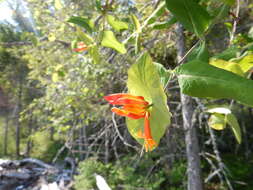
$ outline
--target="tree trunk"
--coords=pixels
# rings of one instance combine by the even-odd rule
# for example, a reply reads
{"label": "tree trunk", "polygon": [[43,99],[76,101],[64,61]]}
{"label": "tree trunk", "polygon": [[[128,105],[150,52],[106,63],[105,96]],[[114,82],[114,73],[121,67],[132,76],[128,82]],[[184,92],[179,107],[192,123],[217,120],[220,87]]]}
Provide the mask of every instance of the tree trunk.
{"label": "tree trunk", "polygon": [[[188,176],[187,189],[190,190],[202,190],[203,186],[201,176],[200,160],[199,151],[199,147],[197,135],[196,127],[193,126],[192,120],[194,109],[193,103],[193,99],[190,97],[181,93],[182,114],[183,118],[183,127],[185,131],[185,142],[186,146],[187,164],[187,178]],[[182,59],[186,52],[185,49],[185,40],[182,25],[178,24],[176,29],[178,37],[176,47],[177,45],[177,57],[179,63],[181,59]]]}
{"label": "tree trunk", "polygon": [[26,157],[30,157],[30,153],[32,146],[32,142],[30,138],[29,138],[32,134],[33,130],[33,126],[34,122],[33,121],[33,117],[31,113],[30,114],[29,113],[30,117],[28,124],[28,139],[26,147],[26,151],[25,155]]}
{"label": "tree trunk", "polygon": [[21,105],[22,97],[23,86],[22,81],[22,75],[19,80],[19,88],[17,102],[16,119],[16,157],[18,158],[20,154],[20,120],[19,122],[21,108],[22,104]]}
{"label": "tree trunk", "polygon": [[5,123],[4,134],[4,155],[7,155],[8,153],[8,138],[9,124],[9,114],[7,111]]}

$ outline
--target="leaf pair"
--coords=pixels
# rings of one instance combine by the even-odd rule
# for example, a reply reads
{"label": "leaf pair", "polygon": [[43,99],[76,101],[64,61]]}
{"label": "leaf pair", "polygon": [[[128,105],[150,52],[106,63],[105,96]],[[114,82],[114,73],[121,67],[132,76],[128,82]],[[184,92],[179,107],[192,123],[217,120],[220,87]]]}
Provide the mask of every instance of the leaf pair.
{"label": "leaf pair", "polygon": [[228,124],[231,128],[235,136],[238,143],[240,144],[241,142],[241,132],[239,124],[234,114],[232,114],[231,110],[225,107],[215,107],[210,109],[209,108],[206,112],[210,113],[212,114],[209,119],[208,121],[208,125],[213,128],[217,130],[221,130],[225,129],[226,125]]}

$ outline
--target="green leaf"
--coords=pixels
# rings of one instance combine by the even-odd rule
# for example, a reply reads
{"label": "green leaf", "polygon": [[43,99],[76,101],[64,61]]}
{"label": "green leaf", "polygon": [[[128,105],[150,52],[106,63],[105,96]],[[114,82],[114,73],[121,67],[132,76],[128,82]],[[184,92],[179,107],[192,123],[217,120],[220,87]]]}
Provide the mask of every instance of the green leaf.
{"label": "green leaf", "polygon": [[154,29],[159,30],[165,29],[169,29],[172,25],[176,23],[177,21],[175,17],[173,17],[167,21],[161,22],[157,22],[153,23],[151,27]]}
{"label": "green leaf", "polygon": [[119,20],[115,18],[115,17],[111,15],[107,15],[106,18],[108,22],[111,26],[111,27],[117,31],[125,30],[128,29],[128,24],[125,22]]}
{"label": "green leaf", "polygon": [[59,10],[63,8],[61,0],[55,0],[54,5],[57,10]]}
{"label": "green leaf", "polygon": [[226,61],[219,59],[210,59],[212,60],[208,63],[216,67],[232,72],[240,76],[244,77],[244,73],[242,69],[238,63]]}
{"label": "green leaf", "polygon": [[213,114],[209,117],[208,122],[209,127],[210,127],[216,130],[222,130],[226,128],[225,116],[221,114],[215,113]]}
{"label": "green leaf", "polygon": [[94,43],[94,39],[92,37],[85,33],[78,27],[77,30],[77,36],[79,39],[79,41],[83,41],[85,44],[90,45]]}
{"label": "green leaf", "polygon": [[187,60],[189,61],[194,60],[196,59],[201,61],[208,62],[209,60],[209,53],[207,47],[206,49],[206,45],[205,41],[201,41],[199,45],[188,55]]}
{"label": "green leaf", "polygon": [[238,63],[244,73],[248,72],[252,67],[253,69],[253,54],[251,54],[246,56],[240,61],[238,62],[240,63]]}
{"label": "green leaf", "polygon": [[156,66],[160,79],[160,81],[163,87],[164,88],[170,79],[171,75],[171,71],[166,70],[165,68],[162,64],[158,63],[155,63],[154,61],[154,65]]}
{"label": "green leaf", "polygon": [[141,33],[141,26],[139,21],[137,17],[133,14],[131,14],[131,18],[134,24],[136,32],[139,33]]}
{"label": "green leaf", "polygon": [[222,0],[222,2],[224,2],[226,4],[231,6],[235,4],[235,0]]}
{"label": "green leaf", "polygon": [[248,37],[252,39],[253,39],[253,27],[251,27],[248,33]]}
{"label": "green leaf", "polygon": [[[130,94],[142,96],[149,102],[154,105],[150,108],[151,114],[150,119],[150,123],[153,139],[158,143],[165,132],[167,127],[170,123],[170,119],[171,115],[168,108],[167,103],[167,99],[160,81],[159,75],[156,67],[153,63],[151,58],[148,53],[144,53],[137,61],[137,63],[133,64],[128,71],[128,79],[127,83],[128,89]],[[137,138],[136,133],[141,130],[143,131],[144,123],[143,119],[134,120],[132,119],[127,119],[127,126],[130,133],[139,143],[143,145],[143,139]]]}
{"label": "green leaf", "polygon": [[166,0],[166,4],[169,11],[175,16],[177,20],[183,24],[185,28],[192,32],[194,32],[197,36],[201,37],[204,33],[208,27],[211,22],[211,18],[206,10],[194,1],[192,0],[191,1],[187,0]]}
{"label": "green leaf", "polygon": [[240,144],[241,142],[241,132],[240,127],[236,118],[233,114],[227,114],[226,116],[226,120],[229,125],[230,125],[233,132],[235,136],[238,143]]}
{"label": "green leaf", "polygon": [[99,51],[97,46],[93,46],[89,49],[88,53],[89,51],[90,56],[91,56],[94,63],[96,64],[100,63],[100,58]]}
{"label": "green leaf", "polygon": [[164,13],[166,5],[164,1],[162,1],[158,6],[146,20],[145,19],[144,25],[149,24],[153,24],[159,16],[160,16]]}
{"label": "green leaf", "polygon": [[116,38],[113,32],[111,31],[104,31],[103,36],[103,38],[101,44],[102,46],[111,48],[117,50],[119,53],[124,54],[125,54],[127,50],[125,48],[124,44],[120,43]]}
{"label": "green leaf", "polygon": [[233,58],[236,58],[238,53],[239,53],[239,49],[237,47],[233,46],[220,53],[215,55],[215,56],[212,57],[214,58],[226,60],[229,60]]}
{"label": "green leaf", "polygon": [[226,126],[226,124],[229,124],[235,136],[238,143],[240,144],[241,142],[241,132],[240,127],[236,118],[229,108],[225,107],[213,107],[215,108],[208,109],[207,112],[212,113],[208,121],[208,125],[213,128],[217,130],[223,130]]}
{"label": "green leaf", "polygon": [[253,81],[239,76],[235,74],[222,69],[220,69],[200,61],[196,60],[180,66],[176,69],[175,73],[178,77],[179,83],[182,93],[192,96],[196,97],[205,98],[214,98],[219,99],[224,98],[233,99],[241,102],[247,105],[253,106]]}
{"label": "green leaf", "polygon": [[72,16],[68,21],[68,22],[73,23],[85,29],[89,32],[91,33],[93,29],[94,25],[94,23],[90,20],[89,19],[77,16]]}

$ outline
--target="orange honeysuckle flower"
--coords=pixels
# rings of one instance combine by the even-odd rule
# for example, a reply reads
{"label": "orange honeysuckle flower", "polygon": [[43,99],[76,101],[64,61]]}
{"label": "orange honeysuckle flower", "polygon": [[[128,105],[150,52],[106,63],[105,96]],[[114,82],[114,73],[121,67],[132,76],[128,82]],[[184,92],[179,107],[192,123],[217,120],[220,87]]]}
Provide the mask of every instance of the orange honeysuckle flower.
{"label": "orange honeysuckle flower", "polygon": [[82,52],[87,50],[88,48],[88,46],[83,42],[78,42],[77,44],[77,48],[74,48],[73,51],[78,52]]}
{"label": "orange honeysuckle flower", "polygon": [[145,139],[144,140],[144,144],[145,150],[146,152],[150,151],[157,146],[157,144],[152,137],[149,118],[150,117],[150,113],[148,112],[145,113],[144,124],[144,133],[141,131],[140,130],[137,134],[137,137]]}
{"label": "orange honeysuckle flower", "polygon": [[150,115],[149,108],[152,104],[150,104],[145,100],[143,96],[136,96],[129,94],[117,93],[119,94],[112,94],[104,97],[104,99],[111,103],[109,104],[122,106],[122,108],[112,107],[111,111],[121,116],[129,117],[129,118],[133,119],[137,119],[144,118],[144,133],[141,131],[138,132],[137,137],[139,138],[143,138],[144,140],[144,145],[146,152],[150,151],[155,147],[157,146],[157,143],[153,140],[151,132],[150,123],[149,119]]}

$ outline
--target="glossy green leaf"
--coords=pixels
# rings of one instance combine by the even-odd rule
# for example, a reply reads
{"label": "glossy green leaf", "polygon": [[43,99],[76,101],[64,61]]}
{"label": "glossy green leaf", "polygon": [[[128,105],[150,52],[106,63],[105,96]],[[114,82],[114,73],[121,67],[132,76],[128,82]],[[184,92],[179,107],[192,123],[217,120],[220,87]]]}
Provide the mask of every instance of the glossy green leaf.
{"label": "glossy green leaf", "polygon": [[216,113],[213,114],[209,117],[208,122],[209,127],[210,127],[216,130],[222,130],[226,128],[225,115]]}
{"label": "glossy green leaf", "polygon": [[232,72],[243,77],[244,77],[244,73],[242,69],[238,63],[226,61],[219,59],[211,59],[209,63],[210,64],[216,67]]}
{"label": "glossy green leaf", "polygon": [[214,98],[218,99],[223,98],[233,99],[239,101],[244,104],[248,105],[253,106],[253,81],[239,76],[235,74],[222,69],[217,68],[213,66],[197,60],[188,63],[180,66],[176,69],[175,73],[178,77],[179,83],[182,93],[192,96],[196,97],[207,98]]}
{"label": "glossy green leaf", "polygon": [[107,21],[110,25],[111,27],[117,31],[125,30],[128,29],[128,24],[125,22],[121,21],[117,19],[113,16],[111,15],[107,15],[106,17]]}
{"label": "glossy green leaf", "polygon": [[[153,63],[151,58],[149,54],[145,53],[137,60],[137,63],[133,64],[128,71],[128,79],[127,83],[128,89],[130,94],[142,96],[149,102],[154,105],[150,108],[151,117],[150,115],[150,122],[153,139],[158,143],[165,132],[170,123],[170,119],[171,115],[168,108],[167,103],[167,99],[160,81],[159,75],[156,67]],[[143,139],[141,139],[136,136],[137,132],[141,130],[143,131],[144,123],[143,119],[134,120],[132,119],[127,119],[127,125],[128,129],[131,134],[139,143],[143,145]]]}
{"label": "glossy green leaf", "polygon": [[77,16],[72,16],[68,21],[68,22],[73,23],[85,29],[89,32],[92,32],[94,25],[94,23],[90,20],[89,19]]}
{"label": "glossy green leaf", "polygon": [[177,20],[183,24],[185,28],[192,32],[194,32],[197,36],[201,37],[204,33],[208,27],[211,22],[211,18],[206,10],[194,1],[192,0],[191,1],[187,0],[166,0],[166,4],[169,11],[175,16]]}
{"label": "glossy green leaf", "polygon": [[104,31],[103,36],[103,38],[101,44],[102,46],[107,47],[114,49],[120,53],[123,54],[125,54],[127,50],[126,49],[124,45],[125,44],[120,43],[116,38],[113,32],[111,31]]}

